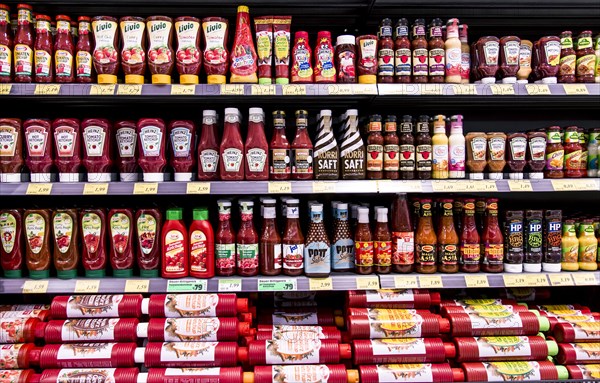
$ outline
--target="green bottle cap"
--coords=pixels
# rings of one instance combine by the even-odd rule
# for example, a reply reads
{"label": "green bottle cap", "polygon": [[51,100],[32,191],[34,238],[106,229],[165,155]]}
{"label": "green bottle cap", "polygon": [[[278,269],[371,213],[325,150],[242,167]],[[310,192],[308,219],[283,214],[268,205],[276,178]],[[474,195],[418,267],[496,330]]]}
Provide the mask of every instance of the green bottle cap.
{"label": "green bottle cap", "polygon": [[118,270],[113,270],[113,277],[118,278],[127,278],[132,277],[133,273],[132,269],[122,269]]}
{"label": "green bottle cap", "polygon": [[29,277],[32,279],[45,279],[49,278],[50,274],[49,270],[41,270],[37,271],[29,271]]}
{"label": "green bottle cap", "polygon": [[259,84],[262,85],[271,85],[272,83],[271,79],[269,78],[259,78],[258,81]]}
{"label": "green bottle cap", "polygon": [[104,278],[106,274],[104,269],[100,269],[98,270],[85,270],[85,277],[88,278]]}
{"label": "green bottle cap", "polygon": [[285,85],[289,84],[289,79],[287,78],[277,78],[276,80],[276,84]]}
{"label": "green bottle cap", "polygon": [[546,332],[550,330],[550,325],[549,321],[547,317],[539,316],[538,319],[540,327],[539,331]]}
{"label": "green bottle cap", "polygon": [[155,278],[159,277],[159,271],[155,269],[153,270],[147,270],[141,269],[140,272],[140,277],[147,278]]}
{"label": "green bottle cap", "polygon": [[208,220],[208,209],[203,207],[204,208],[197,208],[193,210],[193,220],[198,220],[203,221]]}
{"label": "green bottle cap", "polygon": [[57,277],[60,279],[72,279],[77,277],[77,270],[57,270]]}
{"label": "green bottle cap", "polygon": [[173,209],[168,209],[166,215],[167,220],[182,220],[183,218],[183,210],[180,208],[171,208]]}
{"label": "green bottle cap", "polygon": [[22,271],[20,270],[5,270],[4,273],[4,277],[7,278],[11,279],[16,278],[21,278],[22,276]]}
{"label": "green bottle cap", "polygon": [[565,380],[569,379],[569,373],[566,367],[561,365],[556,365],[558,366],[555,366],[557,370],[559,380]]}
{"label": "green bottle cap", "polygon": [[558,353],[558,346],[556,342],[551,340],[546,340],[547,345],[548,349],[548,355],[551,356],[556,356]]}

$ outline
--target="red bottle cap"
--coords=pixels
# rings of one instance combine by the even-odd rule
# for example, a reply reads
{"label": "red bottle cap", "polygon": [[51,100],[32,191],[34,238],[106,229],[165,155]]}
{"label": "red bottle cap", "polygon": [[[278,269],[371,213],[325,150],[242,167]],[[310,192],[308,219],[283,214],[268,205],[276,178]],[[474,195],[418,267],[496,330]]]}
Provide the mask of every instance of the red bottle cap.
{"label": "red bottle cap", "polygon": [[438,318],[440,330],[441,333],[449,333],[450,331],[450,322],[448,319],[444,318]]}
{"label": "red bottle cap", "polygon": [[351,345],[349,344],[339,344],[340,358],[343,359],[351,359],[352,355]]}
{"label": "red bottle cap", "polygon": [[302,38],[308,43],[308,32],[304,31],[298,31],[296,32],[295,33],[295,40]]}
{"label": "red bottle cap", "polygon": [[465,375],[463,370],[459,368],[452,368],[453,380],[455,382],[463,382],[465,378]]}
{"label": "red bottle cap", "polygon": [[238,331],[240,336],[251,336],[255,334],[256,330],[251,328],[251,323],[247,322],[240,322],[238,326]]}
{"label": "red bottle cap", "polygon": [[34,333],[34,337],[37,339],[44,339],[45,337],[45,332],[47,324],[46,322],[40,322],[35,326]]}
{"label": "red bottle cap", "polygon": [[51,21],[51,20],[50,16],[39,14],[37,15],[36,16],[36,20],[40,20]]}
{"label": "red bottle cap", "polygon": [[25,8],[31,10],[33,9],[32,6],[31,6],[27,4],[19,4],[18,3],[17,8]]}
{"label": "red bottle cap", "polygon": [[320,43],[320,40],[324,38],[329,38],[327,39],[331,40],[331,32],[327,31],[319,31],[318,34],[318,40]]}
{"label": "red bottle cap", "polygon": [[432,292],[430,293],[431,305],[435,306],[439,306],[441,302],[441,296],[439,292]]}
{"label": "red bottle cap", "polygon": [[91,18],[87,16],[79,16],[78,19],[79,22],[84,21],[90,22],[91,20]]}
{"label": "red bottle cap", "polygon": [[249,312],[249,303],[247,298],[237,298],[236,301],[236,309],[238,313],[244,313]]}
{"label": "red bottle cap", "polygon": [[70,17],[66,15],[56,15],[56,17],[55,17],[58,22],[58,20],[65,21],[71,21]]}
{"label": "red bottle cap", "polygon": [[456,354],[456,349],[453,343],[445,342],[444,343],[444,349],[446,358],[449,359],[455,358]]}
{"label": "red bottle cap", "polygon": [[39,367],[40,359],[41,355],[42,347],[34,347],[28,352],[29,362],[30,366],[35,366]]}
{"label": "red bottle cap", "polygon": [[238,347],[237,354],[239,363],[240,362],[247,362],[248,360],[248,348],[246,347]]}

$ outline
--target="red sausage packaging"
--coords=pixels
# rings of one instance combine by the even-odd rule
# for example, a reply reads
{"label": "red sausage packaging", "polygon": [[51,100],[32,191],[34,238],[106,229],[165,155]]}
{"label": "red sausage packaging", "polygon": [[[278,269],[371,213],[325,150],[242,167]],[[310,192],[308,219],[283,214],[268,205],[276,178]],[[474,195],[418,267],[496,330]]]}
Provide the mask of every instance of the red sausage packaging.
{"label": "red sausage packaging", "polygon": [[437,305],[441,302],[439,293],[430,293],[426,290],[409,289],[397,290],[383,290],[368,290],[348,291],[347,300],[348,307],[396,308],[396,309],[405,308],[427,309],[432,305]]}
{"label": "red sausage packaging", "polygon": [[454,342],[456,347],[456,362],[463,362],[490,361],[512,361],[543,360],[558,353],[558,347],[556,342],[544,339],[542,336],[512,336],[498,337],[490,336],[488,337],[466,337],[454,338]]}
{"label": "red sausage packaging", "polygon": [[461,300],[442,300],[440,304],[441,307],[452,306],[473,306],[502,305],[517,305],[518,303],[517,301],[510,299],[463,299]]}
{"label": "red sausage packaging", "polygon": [[586,365],[570,365],[566,367],[569,373],[569,377],[572,379],[598,380],[600,379],[600,364],[588,364]]}
{"label": "red sausage packaging", "polygon": [[27,369],[31,364],[31,357],[32,351],[36,348],[34,344],[30,343],[19,343],[15,344],[6,344],[0,345],[0,364],[3,369]]}
{"label": "red sausage packaging", "polygon": [[139,318],[142,314],[141,309],[142,299],[142,295],[131,294],[129,295],[109,295],[88,295],[58,296],[53,299],[51,306],[51,315],[53,319],[82,318],[97,318],[101,317],[108,318],[116,317],[121,318]]}
{"label": "red sausage packaging", "polygon": [[234,342],[151,342],[146,345],[145,349],[141,348],[136,351],[135,359],[137,363],[143,363],[147,368],[156,367],[214,367],[219,366],[228,367],[232,367],[247,360],[248,356],[248,350],[244,347],[240,347]]}
{"label": "red sausage packaging", "polygon": [[52,383],[75,382],[94,382],[129,383],[136,383],[139,372],[137,368],[93,368],[88,369],[67,369],[43,370],[39,383]]}
{"label": "red sausage packaging", "polygon": [[44,339],[44,328],[45,324],[36,318],[0,318],[0,344],[25,343],[32,343],[37,339]]}
{"label": "red sausage packaging", "polygon": [[139,321],[134,318],[99,318],[95,319],[83,319],[53,320],[45,324],[45,343],[69,343],[92,342],[133,342],[137,341],[137,336],[136,331]]}
{"label": "red sausage packaging", "polygon": [[157,294],[148,299],[144,299],[142,303],[142,314],[148,314],[154,318],[199,317],[230,317],[242,313],[249,312],[248,298],[237,298],[236,294],[171,294],[163,295]]}
{"label": "red sausage packaging", "polygon": [[451,313],[446,316],[450,322],[451,326],[451,335],[455,337],[460,336],[496,336],[519,335],[535,335],[539,332],[548,331],[550,326],[547,318],[538,316],[532,312],[513,312],[501,311],[499,312],[481,312],[469,314],[465,313]]}
{"label": "red sausage packaging", "polygon": [[359,366],[360,382],[379,383],[386,383],[397,382],[400,376],[403,382],[462,382],[464,374],[460,368],[451,368],[447,362],[440,364],[393,364],[373,365]]}
{"label": "red sausage packaging", "polygon": [[308,325],[343,326],[343,318],[330,309],[320,309],[308,307],[302,308],[291,308],[268,310],[261,310],[261,313],[259,314],[258,323],[264,324],[283,325]]}
{"label": "red sausage packaging", "polygon": [[281,339],[279,340],[267,340],[250,342],[248,350],[248,360],[251,365],[255,365],[300,364],[339,363],[341,359],[351,359],[351,348],[349,344],[339,344],[338,341],[326,339],[322,340],[318,339],[286,340]]}
{"label": "red sausage packaging", "polygon": [[137,347],[135,343],[77,343],[75,344],[49,344],[32,352],[31,362],[36,364],[42,369],[71,368],[100,368],[135,367],[134,353]]}
{"label": "red sausage packaging", "polygon": [[150,342],[163,341],[179,342],[186,341],[196,342],[199,341],[237,341],[240,336],[250,336],[254,334],[256,330],[250,328],[251,323],[238,321],[236,317],[225,317],[221,318],[213,317],[208,318],[154,318],[150,319],[149,323],[142,323],[138,326],[137,333],[140,338],[148,338]]}
{"label": "red sausage packaging", "polygon": [[335,326],[291,325],[259,325],[255,340],[260,340],[283,339],[287,340],[302,339],[333,339],[339,342],[342,340],[341,333]]}
{"label": "red sausage packaging", "polygon": [[192,383],[199,382],[222,383],[253,383],[252,372],[243,372],[242,367],[215,367],[213,368],[152,368],[148,369],[147,378],[146,383]]}
{"label": "red sausage packaging", "polygon": [[410,338],[437,337],[441,333],[447,333],[451,329],[447,319],[442,318],[437,315],[433,314],[420,313],[416,310],[400,309],[368,309],[368,316],[349,316],[347,322],[348,331],[352,339],[374,339],[397,338]]}
{"label": "red sausage packaging", "polygon": [[534,381],[568,379],[568,370],[563,366],[556,366],[550,361],[515,361],[511,362],[490,362],[464,363],[461,365],[465,374],[465,381],[469,382],[498,381]]}
{"label": "red sausage packaging", "polygon": [[600,343],[562,343],[558,345],[558,354],[555,359],[560,364],[593,364],[600,363]]}
{"label": "red sausage packaging", "polygon": [[269,383],[282,381],[289,382],[316,382],[339,383],[358,383],[359,380],[358,371],[354,370],[347,370],[344,365],[275,365],[273,366],[258,366],[254,367],[254,383]]}
{"label": "red sausage packaging", "polygon": [[407,338],[405,339],[384,339],[356,340],[352,341],[353,361],[354,365],[401,363],[440,363],[455,356],[455,349],[452,343],[447,343],[438,338]]}
{"label": "red sausage packaging", "polygon": [[569,343],[572,342],[600,342],[600,321],[596,321],[594,322],[559,323],[554,327],[553,332],[556,341],[560,343],[565,342]]}
{"label": "red sausage packaging", "polygon": [[5,381],[12,383],[28,383],[33,381],[35,373],[35,371],[30,369],[25,370],[0,370],[0,377]]}

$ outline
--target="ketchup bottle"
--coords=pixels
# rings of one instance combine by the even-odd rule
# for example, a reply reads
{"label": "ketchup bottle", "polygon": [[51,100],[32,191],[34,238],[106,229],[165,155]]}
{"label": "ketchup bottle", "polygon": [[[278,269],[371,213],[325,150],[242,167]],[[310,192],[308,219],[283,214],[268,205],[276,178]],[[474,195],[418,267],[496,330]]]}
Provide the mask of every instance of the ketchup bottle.
{"label": "ketchup bottle", "polygon": [[299,222],[299,199],[287,199],[286,216],[286,228],[282,239],[283,247],[283,274],[293,276],[297,276],[302,274],[303,270],[304,237]]}
{"label": "ketchup bottle", "polygon": [[0,8],[0,83],[8,83],[13,81],[11,62],[13,43],[10,30],[10,7],[1,3]]}
{"label": "ketchup bottle", "polygon": [[253,209],[254,203],[251,201],[240,201],[240,206],[241,222],[239,230],[237,234],[237,250],[236,254],[237,260],[237,273],[241,276],[254,276],[258,274],[258,263],[259,252],[258,235],[254,227],[253,220]]}
{"label": "ketchup bottle", "polygon": [[215,238],[215,250],[216,274],[220,276],[230,276],[235,274],[236,267],[235,262],[236,247],[235,244],[235,235],[230,221],[231,215],[231,202],[224,200],[218,200],[219,216],[219,224]]}
{"label": "ketchup bottle", "polygon": [[32,6],[25,4],[20,4],[17,6],[18,12],[18,24],[14,42],[14,71],[15,75],[14,79],[16,83],[32,83],[32,72],[34,56],[33,51],[33,47],[34,43],[32,27],[33,23],[32,14]]}
{"label": "ketchup bottle", "polygon": [[26,164],[31,174],[31,182],[50,182],[52,168],[54,163],[53,146],[51,142],[52,132],[52,128],[49,121],[41,119],[29,119],[24,122],[23,126],[23,130],[25,138],[25,144],[27,149]]}
{"label": "ketchup bottle", "polygon": [[56,15],[57,25],[57,33],[55,41],[54,64],[56,75],[56,83],[70,83],[74,81],[73,60],[74,48],[71,34],[70,21],[71,21],[69,17],[64,15]]}
{"label": "ketchup bottle", "polygon": [[244,148],[245,158],[245,172],[247,180],[268,180],[269,176],[269,170],[267,165],[269,162],[268,158],[269,150],[264,130],[264,122],[265,116],[262,108],[250,108],[249,113],[248,132]]}
{"label": "ketchup bottle", "polygon": [[106,212],[102,209],[84,209],[79,212],[79,217],[80,231],[83,244],[82,249],[82,262],[86,277],[91,278],[102,278],[105,276],[106,258]]}
{"label": "ketchup bottle", "polygon": [[59,170],[59,180],[62,182],[75,182],[79,181],[79,170],[81,163],[81,136],[79,120],[71,118],[61,119],[54,120],[52,129],[54,133],[54,141],[56,152],[56,164]]}
{"label": "ketchup bottle", "polygon": [[189,230],[190,271],[190,276],[197,278],[212,278],[215,274],[214,265],[215,267],[214,238],[215,238],[212,226],[208,218],[208,209],[205,208],[193,209],[193,220]]}
{"label": "ketchup bottle", "polygon": [[94,81],[92,66],[93,59],[92,58],[92,48],[90,39],[91,29],[91,19],[86,16],[80,16],[78,19],[79,24],[78,29],[78,38],[76,48],[75,66],[76,70],[76,83],[90,83]]}
{"label": "ketchup bottle", "polygon": [[292,179],[301,180],[309,180],[313,178],[313,165],[312,161],[313,157],[313,146],[307,131],[308,119],[308,113],[304,110],[298,110],[296,113],[296,125],[297,127],[296,136],[292,144]]}
{"label": "ketchup bottle", "polygon": [[290,179],[291,169],[290,162],[291,156],[289,143],[286,136],[286,130],[285,119],[286,115],[284,111],[273,111],[273,120],[274,126],[273,135],[270,144],[270,163],[269,168],[270,178],[274,180],[286,180]]}
{"label": "ketchup bottle", "polygon": [[292,54],[291,83],[312,83],[314,79],[313,73],[312,62],[311,58],[312,54],[308,39],[308,32],[302,31],[297,31],[295,34],[295,41]]}
{"label": "ketchup bottle", "polygon": [[53,64],[52,60],[53,48],[53,39],[50,30],[50,17],[45,15],[36,15],[36,37],[34,46],[35,56],[34,54],[35,72],[35,82],[40,83],[49,83],[53,82]]}
{"label": "ketchup bottle", "polygon": [[318,31],[317,44],[314,57],[315,62],[314,71],[315,83],[336,83],[337,79],[336,71],[334,63],[334,49],[332,45],[331,32],[327,31]]}
{"label": "ketchup bottle", "polygon": [[140,209],[136,211],[135,220],[136,236],[138,243],[136,254],[137,263],[139,267],[141,277],[151,278],[155,278],[159,276],[159,270],[161,246],[161,235],[162,215],[158,209]]}
{"label": "ketchup bottle", "polygon": [[176,120],[170,122],[168,130],[169,134],[169,142],[170,164],[174,171],[174,181],[191,181],[193,177],[192,171],[196,164],[195,151],[196,139],[195,124],[189,120]]}
{"label": "ketchup bottle", "polygon": [[158,118],[145,118],[139,120],[137,124],[138,144],[138,163],[144,174],[144,182],[159,182],[164,180],[163,170],[166,165],[165,146],[166,127],[164,121]]}
{"label": "ketchup bottle", "polygon": [[110,209],[108,216],[110,245],[110,261],[113,271],[113,276],[119,278],[127,278],[133,275],[132,271],[134,262],[133,221],[132,209]]}
{"label": "ketchup bottle", "polygon": [[166,220],[163,226],[162,233],[162,271],[161,276],[164,278],[179,278],[188,276],[188,265],[189,261],[188,244],[188,237],[186,228],[183,222],[183,212],[181,208],[168,209],[166,215]]}
{"label": "ketchup bottle", "polygon": [[237,108],[225,108],[225,118],[224,131],[220,147],[220,155],[222,159],[220,165],[220,176],[222,180],[242,181],[244,178],[244,168],[242,164],[244,157],[243,152],[244,148],[240,132],[240,128],[241,114]]}
{"label": "ketchup bottle", "polygon": [[110,182],[110,172],[112,165],[111,152],[111,123],[105,119],[97,119],[93,118],[83,120],[81,125],[84,147],[84,154],[82,163],[88,172],[88,182]]}
{"label": "ketchup bottle", "polygon": [[137,141],[136,122],[127,120],[123,121],[118,121],[114,123],[117,152],[116,162],[121,182],[128,182],[137,181],[138,175],[136,172],[138,168],[137,162],[138,152]]}
{"label": "ketchup bottle", "polygon": [[24,260],[24,246],[23,225],[23,210],[15,209],[0,210],[0,264],[2,267],[4,278],[21,278]]}
{"label": "ketchup bottle", "polygon": [[217,113],[213,110],[203,110],[202,129],[197,151],[198,153],[198,168],[197,175],[199,180],[218,180],[219,154],[219,150],[217,120]]}

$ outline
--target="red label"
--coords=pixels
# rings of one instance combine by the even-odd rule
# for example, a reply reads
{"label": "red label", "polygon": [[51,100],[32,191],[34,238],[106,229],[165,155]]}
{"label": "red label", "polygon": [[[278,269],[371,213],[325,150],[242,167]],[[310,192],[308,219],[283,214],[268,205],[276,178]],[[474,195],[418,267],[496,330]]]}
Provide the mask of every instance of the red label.
{"label": "red label", "polygon": [[391,266],[392,262],[392,241],[375,241],[374,244],[375,264],[379,266]]}
{"label": "red label", "polygon": [[373,266],[374,248],[373,242],[356,241],[355,244],[356,251],[355,254],[355,260],[356,258],[355,264],[358,266],[366,266],[368,267]]}
{"label": "red label", "polygon": [[410,265],[414,264],[414,232],[392,232],[392,263],[400,265]]}

